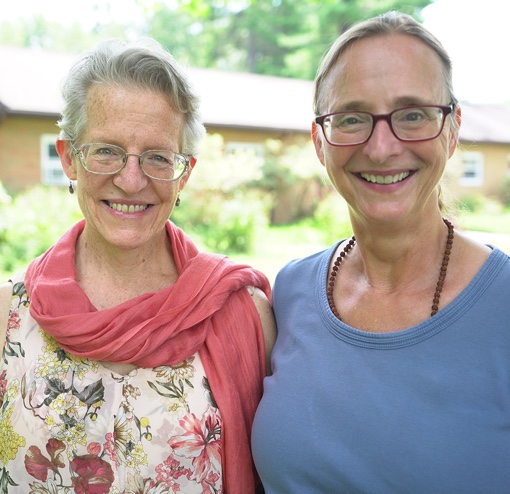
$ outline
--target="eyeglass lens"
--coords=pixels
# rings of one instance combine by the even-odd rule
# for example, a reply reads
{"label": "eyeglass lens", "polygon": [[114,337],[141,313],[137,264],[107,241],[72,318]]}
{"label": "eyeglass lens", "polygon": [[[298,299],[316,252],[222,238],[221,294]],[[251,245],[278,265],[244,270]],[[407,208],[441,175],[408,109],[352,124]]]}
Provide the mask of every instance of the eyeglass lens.
{"label": "eyeglass lens", "polygon": [[129,155],[139,156],[140,166],[146,175],[152,178],[169,181],[178,179],[185,172],[187,165],[186,157],[168,150],[152,150],[146,151],[139,155],[132,153],[128,153],[123,149],[117,146],[103,143],[92,143],[83,145],[80,149],[82,154],[82,158],[86,168],[90,172],[97,174],[114,174],[119,172],[125,165]]}
{"label": "eyeglass lens", "polygon": [[323,129],[329,142],[333,144],[356,144],[365,142],[371,136],[374,126],[378,120],[386,120],[397,138],[406,141],[412,141],[432,139],[438,136],[442,129],[445,115],[442,107],[430,106],[412,107],[396,110],[389,114],[375,116],[367,112],[340,112],[326,116],[323,123]]}

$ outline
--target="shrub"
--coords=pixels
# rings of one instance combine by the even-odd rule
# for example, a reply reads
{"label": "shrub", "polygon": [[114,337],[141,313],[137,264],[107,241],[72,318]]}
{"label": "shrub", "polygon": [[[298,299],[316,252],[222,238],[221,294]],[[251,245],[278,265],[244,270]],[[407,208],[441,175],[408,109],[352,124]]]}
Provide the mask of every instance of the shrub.
{"label": "shrub", "polygon": [[347,203],[336,191],[332,191],[318,205],[313,218],[314,226],[319,229],[323,234],[324,243],[330,245],[341,239],[352,236],[352,231]]}
{"label": "shrub", "polygon": [[510,206],[510,178],[508,178],[505,182],[500,188],[498,196],[501,202],[506,206]]}
{"label": "shrub", "polygon": [[467,195],[463,197],[458,201],[457,208],[462,211],[477,212],[483,209],[485,198],[481,193],[472,193],[474,194]]}
{"label": "shrub", "polygon": [[29,189],[13,198],[10,204],[0,204],[1,221],[0,226],[0,272],[11,274],[26,267],[29,262],[53,245],[66,230],[82,217],[75,197],[69,195],[66,188],[48,187],[40,185]]}
{"label": "shrub", "polygon": [[182,194],[182,205],[173,211],[171,219],[187,233],[201,248],[202,244],[206,249],[223,253],[249,253],[257,233],[267,222],[268,198],[248,184],[261,177],[263,160],[250,150],[237,151],[224,155],[223,140],[220,135],[211,135],[206,137],[204,152],[200,154],[197,164]]}
{"label": "shrub", "polygon": [[251,251],[257,234],[267,226],[267,216],[265,202],[256,191],[246,191],[226,195],[221,191],[190,190],[186,191],[183,200],[186,200],[179,209],[175,209],[171,219],[189,235],[198,245],[215,252],[228,253],[247,253]]}

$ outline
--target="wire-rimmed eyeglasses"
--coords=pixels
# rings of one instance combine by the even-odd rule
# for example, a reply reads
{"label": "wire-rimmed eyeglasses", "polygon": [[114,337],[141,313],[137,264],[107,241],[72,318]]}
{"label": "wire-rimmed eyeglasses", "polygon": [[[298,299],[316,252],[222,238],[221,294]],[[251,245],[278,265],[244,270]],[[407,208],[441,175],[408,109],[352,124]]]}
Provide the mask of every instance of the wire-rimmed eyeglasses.
{"label": "wire-rimmed eyeglasses", "polygon": [[430,105],[409,106],[397,109],[387,114],[375,115],[365,111],[347,111],[331,113],[316,117],[315,121],[322,129],[327,142],[334,146],[350,146],[364,144],[369,140],[373,133],[376,123],[380,120],[386,121],[395,137],[401,141],[414,142],[432,140],[439,136],[443,129],[446,116],[453,112],[454,104],[448,106]]}
{"label": "wire-rimmed eyeglasses", "polygon": [[145,175],[156,180],[167,181],[174,181],[180,178],[190,167],[190,157],[168,150],[147,150],[140,154],[126,152],[123,148],[115,145],[103,143],[85,143],[77,149],[73,147],[75,153],[84,169],[90,173],[102,175],[113,175],[120,172],[125,166],[129,156],[138,156],[139,165]]}

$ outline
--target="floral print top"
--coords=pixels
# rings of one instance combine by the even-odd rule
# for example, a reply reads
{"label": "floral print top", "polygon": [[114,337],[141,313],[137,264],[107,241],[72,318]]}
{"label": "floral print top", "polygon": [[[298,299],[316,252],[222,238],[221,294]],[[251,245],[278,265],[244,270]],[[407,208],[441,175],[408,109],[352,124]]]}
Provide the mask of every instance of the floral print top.
{"label": "floral print top", "polygon": [[0,493],[46,494],[89,493],[97,494],[222,493],[221,448],[221,416],[211,393],[199,355],[195,354],[179,364],[148,369],[138,368],[125,375],[116,374],[98,362],[75,357],[59,347],[55,340],[43,332],[29,314],[29,302],[23,283],[15,283],[13,287],[13,296],[6,339],[0,364]]}

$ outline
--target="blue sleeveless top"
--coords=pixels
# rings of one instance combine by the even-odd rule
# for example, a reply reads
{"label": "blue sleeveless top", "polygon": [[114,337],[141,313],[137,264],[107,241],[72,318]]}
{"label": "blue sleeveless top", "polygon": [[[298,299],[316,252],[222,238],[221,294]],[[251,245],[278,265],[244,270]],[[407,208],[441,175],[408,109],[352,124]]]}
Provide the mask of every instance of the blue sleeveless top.
{"label": "blue sleeveless top", "polygon": [[273,299],[279,334],[273,354],[273,375],[265,379],[264,396],[255,419],[252,441],[255,462],[268,494],[408,493],[417,494],[460,493],[495,494],[510,493],[510,257],[495,248],[477,275],[458,297],[433,317],[407,330],[380,334],[361,331],[340,322],[330,310],[326,295],[328,266],[336,247],[288,264],[278,275],[274,285]]}

